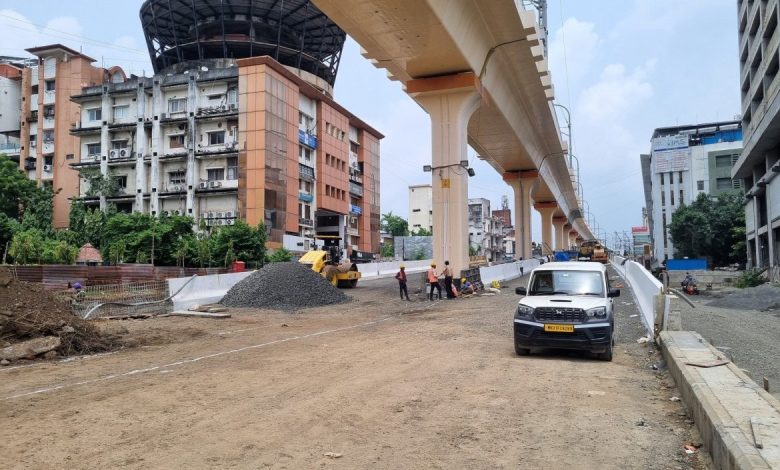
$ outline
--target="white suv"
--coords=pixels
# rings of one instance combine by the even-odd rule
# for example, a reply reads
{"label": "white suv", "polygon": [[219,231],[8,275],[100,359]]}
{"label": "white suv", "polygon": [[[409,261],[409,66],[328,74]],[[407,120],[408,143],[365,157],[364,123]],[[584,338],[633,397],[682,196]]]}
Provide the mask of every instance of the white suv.
{"label": "white suv", "polygon": [[587,350],[598,354],[600,359],[611,361],[614,342],[613,298],[620,295],[619,289],[610,288],[606,268],[603,264],[592,262],[555,262],[543,264],[532,271],[527,289],[523,287],[516,288],[516,294],[525,296],[520,300],[514,316],[514,342],[517,355],[528,355],[532,349],[551,348]]}

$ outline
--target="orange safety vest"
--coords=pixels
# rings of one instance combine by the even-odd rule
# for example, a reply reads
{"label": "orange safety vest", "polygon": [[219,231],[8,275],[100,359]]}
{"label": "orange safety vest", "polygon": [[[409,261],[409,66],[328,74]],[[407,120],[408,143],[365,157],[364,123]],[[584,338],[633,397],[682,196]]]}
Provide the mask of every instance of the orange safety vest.
{"label": "orange safety vest", "polygon": [[438,282],[438,278],[437,276],[434,268],[430,268],[432,269],[429,269],[427,275],[429,284],[430,283],[434,283]]}

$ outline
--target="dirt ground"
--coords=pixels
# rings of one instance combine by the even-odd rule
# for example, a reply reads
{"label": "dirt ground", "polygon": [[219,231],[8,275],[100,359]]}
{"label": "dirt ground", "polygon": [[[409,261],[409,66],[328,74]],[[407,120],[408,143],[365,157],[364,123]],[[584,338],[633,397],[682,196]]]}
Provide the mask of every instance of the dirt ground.
{"label": "dirt ground", "polygon": [[515,357],[512,342],[512,314],[517,301],[513,282],[500,295],[432,303],[417,295],[412,302],[398,301],[394,279],[365,282],[349,293],[356,299],[347,304],[296,313],[233,310],[230,320],[167,318],[107,322],[105,326],[138,343],[136,347],[109,354],[0,368],[0,468],[393,468],[609,468],[666,469],[707,468],[710,464],[705,451],[688,457],[681,448],[685,442],[699,441],[681,403],[668,400],[678,394],[655,350],[635,342],[641,329],[629,291],[617,301],[619,343],[613,363],[599,361],[582,354],[547,352],[526,357]]}

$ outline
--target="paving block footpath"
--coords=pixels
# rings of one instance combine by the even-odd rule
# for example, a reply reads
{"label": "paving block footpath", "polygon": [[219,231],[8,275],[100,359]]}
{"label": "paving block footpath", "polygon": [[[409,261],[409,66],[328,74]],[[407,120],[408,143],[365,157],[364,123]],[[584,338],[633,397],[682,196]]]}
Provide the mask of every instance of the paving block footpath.
{"label": "paving block footpath", "polygon": [[780,402],[753,381],[733,363],[704,367],[726,360],[723,354],[713,347],[697,333],[688,331],[663,331],[660,336],[661,347],[671,373],[710,453],[717,469],[780,469]]}

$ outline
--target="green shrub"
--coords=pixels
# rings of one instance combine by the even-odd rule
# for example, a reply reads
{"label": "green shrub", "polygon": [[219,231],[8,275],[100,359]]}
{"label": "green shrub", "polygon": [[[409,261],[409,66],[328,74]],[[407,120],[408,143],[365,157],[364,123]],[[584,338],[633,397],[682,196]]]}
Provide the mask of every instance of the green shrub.
{"label": "green shrub", "polygon": [[763,272],[755,269],[747,270],[736,280],[734,285],[739,288],[755,287],[764,283],[768,281],[762,276]]}

